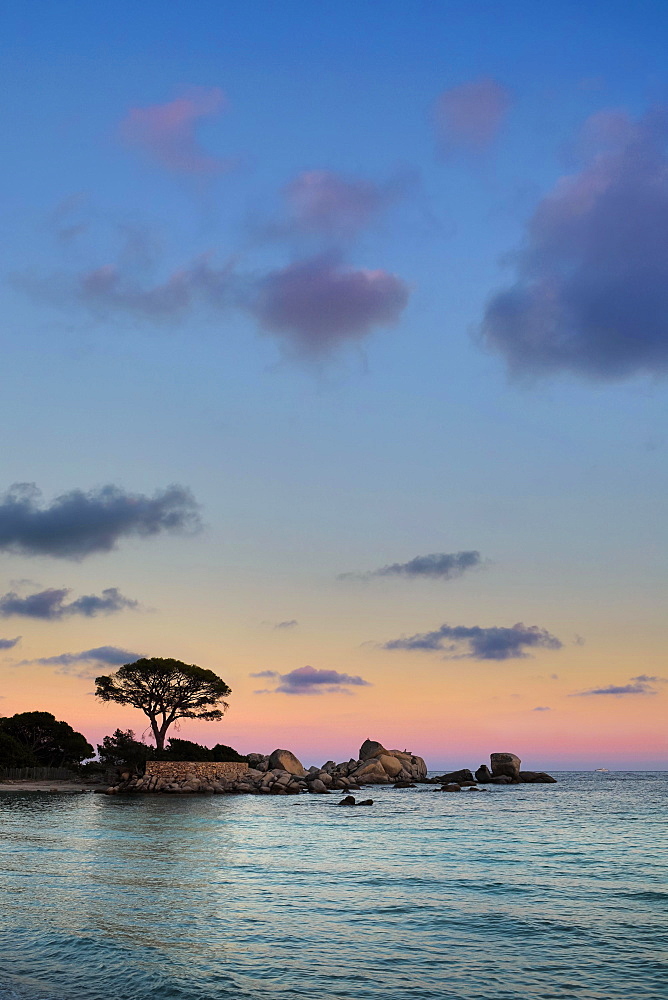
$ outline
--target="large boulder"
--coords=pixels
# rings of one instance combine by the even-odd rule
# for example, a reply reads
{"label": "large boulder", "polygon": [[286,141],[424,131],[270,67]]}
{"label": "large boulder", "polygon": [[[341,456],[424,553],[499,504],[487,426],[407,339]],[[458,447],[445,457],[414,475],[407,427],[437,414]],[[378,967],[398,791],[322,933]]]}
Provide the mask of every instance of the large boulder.
{"label": "large boulder", "polygon": [[516,755],[511,753],[491,753],[490,758],[492,775],[495,777],[506,776],[510,777],[513,781],[519,781],[521,762],[520,758]]}
{"label": "large boulder", "polygon": [[403,766],[402,761],[388,754],[382,754],[377,758],[387,775],[392,778],[396,778],[403,770]]}
{"label": "large boulder", "polygon": [[443,783],[450,783],[473,782],[473,775],[469,769],[464,768],[459,770],[442,774],[437,780]]}
{"label": "large boulder", "polygon": [[490,783],[493,776],[488,766],[483,764],[475,771],[475,780],[481,783]]}
{"label": "large boulder", "polygon": [[382,755],[388,755],[387,749],[381,744],[379,742],[366,739],[362,745],[359,752],[359,759],[363,761]]}
{"label": "large boulder", "polygon": [[277,749],[270,755],[269,762],[269,769],[276,769],[300,776],[304,776],[306,772],[303,766],[296,756],[287,750],[281,749]]}
{"label": "large boulder", "polygon": [[387,773],[379,760],[372,758],[365,761],[361,761],[359,766],[353,773],[351,777],[357,782],[365,784],[374,783],[387,783],[389,779]]}

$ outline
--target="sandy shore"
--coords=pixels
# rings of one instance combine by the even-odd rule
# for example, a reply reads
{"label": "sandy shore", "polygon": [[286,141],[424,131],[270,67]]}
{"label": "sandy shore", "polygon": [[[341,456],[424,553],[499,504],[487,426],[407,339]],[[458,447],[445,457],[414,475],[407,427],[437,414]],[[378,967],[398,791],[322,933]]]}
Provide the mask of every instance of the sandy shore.
{"label": "sandy shore", "polygon": [[18,781],[4,782],[0,781],[0,793],[9,792],[84,793],[88,793],[93,792],[97,789],[103,789],[103,786],[96,784],[82,784],[77,782],[65,781]]}

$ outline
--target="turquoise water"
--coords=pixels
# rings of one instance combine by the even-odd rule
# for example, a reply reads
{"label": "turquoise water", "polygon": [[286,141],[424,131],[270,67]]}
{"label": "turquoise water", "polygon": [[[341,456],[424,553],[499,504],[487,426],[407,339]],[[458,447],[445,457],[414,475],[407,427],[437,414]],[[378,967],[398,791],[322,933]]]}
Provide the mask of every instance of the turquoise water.
{"label": "turquoise water", "polygon": [[666,826],[668,774],[662,773],[559,774],[559,784],[491,788],[489,793],[442,794],[431,787],[368,790],[377,802],[372,808],[338,809],[338,796],[107,797],[98,795],[0,794],[0,998],[6,1000],[282,1000],[289,997],[305,1000],[514,1000],[520,998],[603,1000],[663,999],[667,989],[668,888],[666,884]]}

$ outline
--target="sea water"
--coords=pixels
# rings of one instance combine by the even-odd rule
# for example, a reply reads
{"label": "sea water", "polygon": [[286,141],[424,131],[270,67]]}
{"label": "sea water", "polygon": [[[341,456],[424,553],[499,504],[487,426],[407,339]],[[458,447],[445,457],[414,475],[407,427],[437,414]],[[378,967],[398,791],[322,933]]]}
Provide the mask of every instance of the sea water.
{"label": "sea water", "polygon": [[668,773],[558,773],[559,784],[491,787],[489,792],[440,793],[433,785],[413,789],[367,788],[373,807],[338,808],[339,794],[291,796],[124,796],[0,793],[0,997],[4,1000],[368,1000],[633,1000],[658,1000],[666,995],[668,902],[665,861]]}

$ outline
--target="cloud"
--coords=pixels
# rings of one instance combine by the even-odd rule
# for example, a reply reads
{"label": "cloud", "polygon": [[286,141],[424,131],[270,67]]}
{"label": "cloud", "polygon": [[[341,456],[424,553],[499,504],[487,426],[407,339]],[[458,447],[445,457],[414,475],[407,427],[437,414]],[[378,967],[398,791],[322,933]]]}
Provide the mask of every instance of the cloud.
{"label": "cloud", "polygon": [[135,609],[139,607],[138,602],[125,597],[117,588],[108,588],[102,591],[102,595],[86,595],[66,604],[65,599],[71,591],[66,588],[59,589],[51,588],[23,597],[15,592],[11,591],[0,597],[0,617],[22,616],[36,619],[57,620],[70,616],[79,615],[86,617],[93,617],[99,614],[111,614],[127,609]]}
{"label": "cloud", "polygon": [[75,297],[95,313],[103,317],[120,311],[154,323],[170,323],[181,319],[200,302],[219,309],[227,306],[236,295],[231,266],[213,268],[205,256],[172,273],[165,281],[148,286],[138,281],[132,268],[126,268],[113,264],[100,267],[84,273],[76,279]]}
{"label": "cloud", "polygon": [[607,695],[614,695],[618,696],[639,694],[654,695],[658,693],[655,684],[668,683],[668,679],[654,675],[643,674],[630,678],[628,683],[620,685],[612,684],[576,693],[576,696]]}
{"label": "cloud", "polygon": [[126,537],[149,537],[164,532],[193,531],[200,527],[197,504],[189,490],[177,485],[172,485],[150,497],[142,494],[130,494],[112,484],[86,492],[76,489],[57,497],[48,507],[41,504],[41,493],[34,484],[14,484],[0,500],[0,549],[23,555],[41,555],[78,560],[94,553],[112,551],[120,539]]}
{"label": "cloud", "polygon": [[368,335],[374,326],[387,326],[397,323],[410,295],[408,287],[400,278],[383,270],[347,269],[329,255],[320,255],[271,272],[259,284],[251,309],[264,330],[282,337],[290,352],[306,358],[325,357],[345,341],[358,341]]}
{"label": "cloud", "polygon": [[[136,661],[142,655],[114,646],[102,646],[81,651],[77,653],[65,653],[49,657],[21,661],[18,665],[39,665],[56,667],[55,673],[89,679],[97,674],[100,668],[104,666],[119,666]],[[90,664],[82,669],[81,664]]]}
{"label": "cloud", "polygon": [[203,119],[214,116],[226,109],[227,101],[219,87],[194,89],[188,94],[168,103],[132,108],[120,126],[120,135],[125,144],[144,153],[164,167],[177,173],[192,174],[213,174],[230,168],[230,162],[208,154],[199,144],[196,133],[199,122]]}
{"label": "cloud", "polygon": [[[546,630],[535,626],[526,626],[520,622],[511,627],[450,626],[446,624],[434,631],[401,638],[384,643],[382,648],[389,650],[410,650],[433,651],[445,650],[450,655],[446,658],[485,660],[494,660],[498,661],[515,658],[526,658],[531,655],[526,652],[526,648],[542,648],[554,650],[562,648],[562,642]],[[468,652],[458,652],[462,648],[468,647]]]}
{"label": "cloud", "polygon": [[547,706],[538,706],[534,708],[533,707],[532,711],[537,712],[542,712],[551,711],[551,708]]}
{"label": "cloud", "polygon": [[510,95],[508,90],[492,78],[482,77],[444,91],[437,100],[435,111],[435,124],[439,147],[446,154],[458,149],[470,152],[481,152],[490,145],[495,138],[510,106]]}
{"label": "cloud", "polygon": [[668,110],[662,109],[635,121],[622,112],[600,114],[588,122],[585,132],[585,164],[579,172],[561,179],[537,207],[527,227],[525,247],[516,256],[516,283],[496,294],[488,304],[481,330],[482,340],[491,349],[502,354],[514,374],[543,375],[565,372],[596,380],[618,380],[635,376],[665,374],[668,370],[668,158],[665,153],[668,136]]}
{"label": "cloud", "polygon": [[405,194],[409,183],[407,177],[398,177],[382,185],[362,178],[347,177],[335,172],[323,170],[301,172],[284,190],[296,227],[302,231],[321,234],[332,237],[352,236],[368,225],[383,211]]}
{"label": "cloud", "polygon": [[284,674],[280,674],[274,671],[266,671],[250,675],[254,677],[265,677],[277,679],[281,682],[272,690],[259,691],[254,693],[282,693],[291,695],[352,693],[348,690],[350,687],[371,686],[369,682],[360,677],[325,669],[317,669],[310,666],[305,666]]}
{"label": "cloud", "polygon": [[8,639],[0,638],[0,650],[12,649],[19,643],[22,637],[19,636],[13,639]]}
{"label": "cloud", "polygon": [[467,569],[478,567],[482,564],[480,553],[476,551],[461,551],[457,553],[435,553],[423,556],[418,556],[407,562],[390,564],[375,570],[360,574],[350,573],[340,574],[338,579],[369,579],[374,577],[397,576],[409,578],[424,578],[448,580],[461,576]]}
{"label": "cloud", "polygon": [[273,630],[282,630],[294,628],[298,625],[298,621],[294,619],[279,622],[273,625]]}

